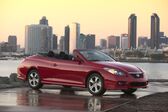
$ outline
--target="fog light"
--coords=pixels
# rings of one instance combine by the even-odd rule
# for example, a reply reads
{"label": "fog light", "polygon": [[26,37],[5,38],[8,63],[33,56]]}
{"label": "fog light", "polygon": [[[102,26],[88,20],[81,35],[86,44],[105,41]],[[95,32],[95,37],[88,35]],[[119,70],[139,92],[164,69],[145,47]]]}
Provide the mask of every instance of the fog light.
{"label": "fog light", "polygon": [[120,86],[122,86],[126,85],[126,81],[118,81],[118,83],[116,83]]}

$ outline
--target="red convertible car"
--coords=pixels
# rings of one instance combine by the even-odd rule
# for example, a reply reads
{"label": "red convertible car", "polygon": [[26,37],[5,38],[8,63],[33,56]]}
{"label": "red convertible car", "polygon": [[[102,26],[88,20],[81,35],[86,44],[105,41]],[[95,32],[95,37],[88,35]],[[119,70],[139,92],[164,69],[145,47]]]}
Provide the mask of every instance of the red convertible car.
{"label": "red convertible car", "polygon": [[137,88],[143,88],[147,87],[148,81],[143,71],[139,68],[135,66],[123,63],[117,62],[111,57],[104,53],[100,51],[96,50],[74,50],[73,55],[69,55],[64,53],[65,52],[60,52],[60,54],[55,54],[54,52],[50,51],[50,52],[45,54],[45,53],[32,56],[28,57],[19,65],[18,70],[18,78],[23,80],[28,81],[29,86],[34,89],[38,89],[42,87],[44,83],[45,84],[51,84],[62,85],[65,87],[69,87],[74,86],[78,87],[87,88],[90,93],[94,95],[102,95],[104,94],[106,90],[121,90],[125,93],[127,94],[131,94],[137,90]]}

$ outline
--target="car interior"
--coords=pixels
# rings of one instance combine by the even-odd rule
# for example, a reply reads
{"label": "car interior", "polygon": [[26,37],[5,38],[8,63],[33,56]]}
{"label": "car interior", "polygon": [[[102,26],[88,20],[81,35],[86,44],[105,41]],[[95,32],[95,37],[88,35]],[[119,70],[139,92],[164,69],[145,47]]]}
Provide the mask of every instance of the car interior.
{"label": "car interior", "polygon": [[73,60],[73,56],[65,53],[65,52],[62,51],[58,54],[54,53],[53,51],[49,51],[46,56],[49,57],[58,59],[69,60]]}

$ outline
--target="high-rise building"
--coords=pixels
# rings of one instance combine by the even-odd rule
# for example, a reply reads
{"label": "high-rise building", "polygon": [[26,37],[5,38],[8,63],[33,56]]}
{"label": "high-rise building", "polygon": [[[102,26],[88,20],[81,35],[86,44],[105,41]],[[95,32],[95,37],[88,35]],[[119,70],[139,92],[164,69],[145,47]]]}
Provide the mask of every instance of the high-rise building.
{"label": "high-rise building", "polygon": [[135,14],[131,14],[128,19],[128,45],[129,49],[133,49],[131,48],[135,49],[136,47],[136,42],[137,28],[137,18]]}
{"label": "high-rise building", "polygon": [[8,42],[1,42],[0,45],[0,51],[3,52],[11,52],[11,47]]}
{"label": "high-rise building", "polygon": [[107,40],[105,39],[100,39],[100,46],[102,49],[106,49],[107,47]]}
{"label": "high-rise building", "polygon": [[40,19],[39,24],[44,25],[48,25],[48,21],[44,15],[41,20]]}
{"label": "high-rise building", "polygon": [[35,54],[39,52],[48,52],[49,50],[53,50],[53,38],[52,27],[50,26],[48,26],[48,21],[45,16],[43,17],[42,18],[39,23],[41,24],[28,25],[26,26],[25,31],[25,53],[29,55]]}
{"label": "high-rise building", "polygon": [[108,44],[108,48],[115,48],[116,46],[115,45],[116,43],[115,36],[111,35],[112,36],[108,36],[107,39]]}
{"label": "high-rise building", "polygon": [[60,40],[59,41],[59,49],[60,51],[64,51],[64,36],[61,36]]}
{"label": "high-rise building", "polygon": [[120,46],[120,36],[115,36],[111,35],[113,36],[108,36],[108,48],[119,48]]}
{"label": "high-rise building", "polygon": [[64,36],[64,42],[63,47],[64,45],[64,51],[63,49],[64,52],[69,54],[69,42],[70,34],[70,30],[69,26],[67,26],[65,27]]}
{"label": "high-rise building", "polygon": [[159,39],[160,25],[160,19],[156,13],[153,13],[151,17],[151,48],[154,49],[154,48],[158,49],[159,47]]}
{"label": "high-rise building", "polygon": [[168,40],[167,42],[168,38],[164,35],[164,32],[160,32],[159,35],[159,47],[161,47],[167,44],[168,44]]}
{"label": "high-rise building", "polygon": [[86,45],[84,45],[86,49],[95,49],[95,35],[93,34],[90,34],[86,35],[86,36],[84,44]]}
{"label": "high-rise building", "polygon": [[53,50],[53,38],[52,27],[51,27],[47,25],[27,25],[25,29],[25,53],[29,55],[35,54],[39,52],[48,52],[49,50]]}
{"label": "high-rise building", "polygon": [[57,50],[57,45],[58,47],[57,42],[57,38],[58,38],[54,33],[53,36],[53,50]]}
{"label": "high-rise building", "polygon": [[82,33],[80,35],[80,43],[79,48],[81,49],[85,49],[86,47],[86,35]]}
{"label": "high-rise building", "polygon": [[115,39],[116,37],[116,48],[120,48],[120,36],[116,36]]}
{"label": "high-rise building", "polygon": [[78,23],[73,23],[69,25],[70,31],[69,44],[69,53],[72,54],[74,49],[77,49],[81,47],[79,47],[80,45],[80,24]]}
{"label": "high-rise building", "polygon": [[149,38],[145,37],[142,36],[138,38],[138,47],[141,48],[147,48],[148,44],[148,39]]}
{"label": "high-rise building", "polygon": [[123,49],[128,49],[128,34],[121,34],[120,43],[120,48]]}
{"label": "high-rise building", "polygon": [[17,50],[17,37],[13,35],[9,35],[11,36],[8,36],[8,43],[11,49],[9,50],[12,52],[16,52]]}

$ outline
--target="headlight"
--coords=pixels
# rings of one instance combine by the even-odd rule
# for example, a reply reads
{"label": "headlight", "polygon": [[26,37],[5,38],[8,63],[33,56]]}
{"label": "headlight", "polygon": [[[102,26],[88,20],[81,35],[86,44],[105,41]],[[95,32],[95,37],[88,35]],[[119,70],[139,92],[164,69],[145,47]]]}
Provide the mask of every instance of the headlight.
{"label": "headlight", "polygon": [[112,74],[119,76],[123,76],[124,74],[125,73],[121,71],[116,69],[110,68],[105,68],[103,69],[111,73]]}

